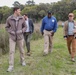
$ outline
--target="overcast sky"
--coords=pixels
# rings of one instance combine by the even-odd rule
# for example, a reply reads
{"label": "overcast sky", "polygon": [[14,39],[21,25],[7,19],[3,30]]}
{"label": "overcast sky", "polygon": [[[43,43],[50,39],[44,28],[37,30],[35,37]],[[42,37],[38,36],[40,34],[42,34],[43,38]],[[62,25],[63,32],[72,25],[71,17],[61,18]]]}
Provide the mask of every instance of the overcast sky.
{"label": "overcast sky", "polygon": [[[23,4],[27,3],[25,2],[29,0],[0,0],[0,6],[10,6],[11,7],[14,2],[17,1],[22,4]],[[61,0],[34,0],[36,4],[43,3],[48,3],[60,1]]]}

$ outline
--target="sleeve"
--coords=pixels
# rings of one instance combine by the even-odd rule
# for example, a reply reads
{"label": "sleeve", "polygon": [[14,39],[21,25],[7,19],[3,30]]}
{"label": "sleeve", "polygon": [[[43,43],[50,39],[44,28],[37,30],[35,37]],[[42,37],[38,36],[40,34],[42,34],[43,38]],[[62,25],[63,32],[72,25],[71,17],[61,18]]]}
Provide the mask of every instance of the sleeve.
{"label": "sleeve", "polygon": [[55,19],[54,27],[53,32],[55,33],[56,32],[58,27],[57,20]]}
{"label": "sleeve", "polygon": [[45,23],[44,22],[44,18],[42,21],[41,29],[41,33],[43,33]]}
{"label": "sleeve", "polygon": [[64,38],[67,37],[67,29],[68,31],[67,27],[68,29],[67,22],[65,22],[64,25],[63,32]]}
{"label": "sleeve", "polygon": [[22,31],[24,34],[25,30],[26,32],[27,26],[24,19],[22,20],[24,20],[22,26]]}
{"label": "sleeve", "polygon": [[31,21],[32,29],[32,34],[34,31],[34,25],[32,20],[29,21]]}
{"label": "sleeve", "polygon": [[5,28],[8,33],[11,33],[11,28],[10,30],[11,25],[9,23],[9,19],[6,20],[6,24]]}

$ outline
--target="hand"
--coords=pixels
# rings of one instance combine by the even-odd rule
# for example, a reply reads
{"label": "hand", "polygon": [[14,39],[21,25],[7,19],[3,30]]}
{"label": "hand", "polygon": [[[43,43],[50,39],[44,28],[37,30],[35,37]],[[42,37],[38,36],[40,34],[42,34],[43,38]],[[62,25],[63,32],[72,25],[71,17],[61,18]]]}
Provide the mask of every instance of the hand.
{"label": "hand", "polygon": [[15,33],[20,34],[22,33],[22,30],[19,30]]}
{"label": "hand", "polygon": [[44,34],[42,31],[42,36]]}
{"label": "hand", "polygon": [[75,28],[73,32],[76,33],[76,29]]}
{"label": "hand", "polygon": [[15,32],[13,31],[11,31],[10,34],[15,35]]}
{"label": "hand", "polygon": [[52,30],[51,35],[52,36],[54,36],[54,32]]}
{"label": "hand", "polygon": [[65,38],[63,39],[67,40],[67,38]]}

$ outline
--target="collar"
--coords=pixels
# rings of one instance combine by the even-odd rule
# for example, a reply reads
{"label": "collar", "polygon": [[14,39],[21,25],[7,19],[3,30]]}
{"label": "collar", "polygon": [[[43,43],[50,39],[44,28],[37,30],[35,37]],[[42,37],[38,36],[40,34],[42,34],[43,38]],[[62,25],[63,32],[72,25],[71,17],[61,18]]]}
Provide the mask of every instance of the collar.
{"label": "collar", "polygon": [[[16,19],[14,15],[13,16],[12,14],[11,19],[17,20]],[[23,18],[20,14],[20,16],[18,16],[18,21],[19,19],[23,19]]]}
{"label": "collar", "polygon": [[73,22],[74,24],[74,20],[72,21],[68,20],[68,22]]}
{"label": "collar", "polygon": [[27,18],[28,19],[24,21],[26,21],[30,20]]}

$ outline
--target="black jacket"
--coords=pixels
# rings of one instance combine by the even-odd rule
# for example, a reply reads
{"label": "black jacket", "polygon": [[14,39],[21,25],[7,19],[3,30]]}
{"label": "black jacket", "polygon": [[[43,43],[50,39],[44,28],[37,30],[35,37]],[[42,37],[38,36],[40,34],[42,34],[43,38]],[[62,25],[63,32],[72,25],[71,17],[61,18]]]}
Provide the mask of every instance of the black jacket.
{"label": "black jacket", "polygon": [[32,34],[34,32],[34,28],[33,21],[30,19],[28,19],[29,23],[29,29]]}

